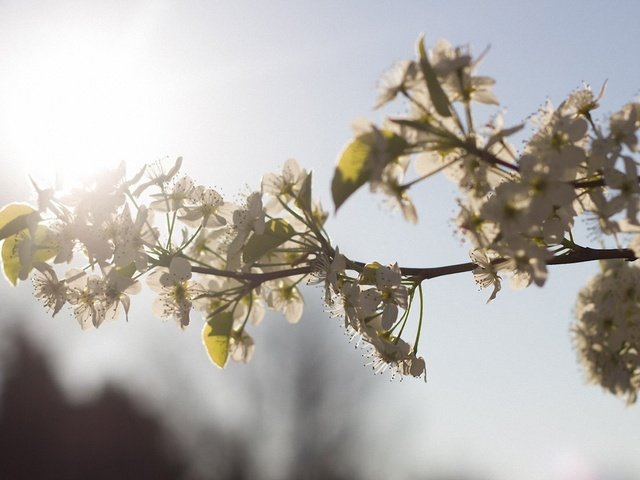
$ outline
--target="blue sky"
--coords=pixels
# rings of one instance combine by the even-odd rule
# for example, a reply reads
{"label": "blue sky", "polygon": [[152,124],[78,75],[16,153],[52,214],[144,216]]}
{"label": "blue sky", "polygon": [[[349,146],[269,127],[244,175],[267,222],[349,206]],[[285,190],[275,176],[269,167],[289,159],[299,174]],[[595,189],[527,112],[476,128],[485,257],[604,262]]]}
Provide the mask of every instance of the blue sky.
{"label": "blue sky", "polygon": [[[329,186],[335,157],[351,136],[351,122],[359,116],[379,120],[382,113],[373,111],[378,78],[398,60],[412,57],[417,34],[425,32],[428,44],[445,37],[455,44],[470,44],[475,53],[491,47],[479,71],[498,80],[495,89],[509,124],[521,122],[549,97],[556,104],[584,81],[597,90],[608,78],[608,89],[600,111],[610,114],[640,92],[640,68],[637,63],[639,3],[633,2],[508,2],[504,1],[200,2],[5,2],[0,3],[0,163],[4,168],[0,201],[29,200],[27,173],[46,183],[54,178],[54,169],[71,178],[84,170],[117,165],[122,160],[134,167],[164,156],[184,156],[184,171],[200,182],[220,188],[228,198],[258,184],[263,173],[277,171],[290,156],[314,172],[314,190],[329,208]],[[374,391],[363,406],[362,421],[368,440],[387,455],[385,464],[370,459],[367,466],[383,478],[415,472],[457,472],[495,479],[622,480],[640,478],[640,413],[591,386],[586,386],[570,343],[571,310],[578,290],[597,269],[595,264],[553,268],[547,286],[517,292],[505,289],[491,305],[484,305],[488,292],[478,292],[470,275],[442,278],[427,284],[427,320],[422,352],[427,361],[429,382],[390,382],[382,378],[367,379]],[[144,381],[168,389],[151,351],[168,350],[200,394],[225,384],[228,392],[213,401],[191,400],[202,418],[249,405],[232,397],[243,389],[227,377],[244,378],[251,365],[219,373],[201,357],[197,327],[184,334],[150,317],[148,305],[135,305],[140,318],[80,334],[72,317],[50,320],[36,309],[29,327],[51,351],[61,377],[74,392],[113,377],[135,389]],[[467,248],[452,234],[453,190],[446,181],[435,180],[419,186],[414,194],[421,222],[410,226],[380,206],[380,200],[364,191],[355,195],[329,223],[329,232],[342,251],[354,258],[419,266],[433,266],[467,261]],[[326,322],[325,334],[335,339],[336,359],[357,365],[344,368],[351,375],[371,376],[338,328],[319,311],[319,291],[308,290],[309,310],[303,322]],[[302,325],[285,329],[274,319],[275,328],[291,342],[312,341]],[[29,297],[28,285],[17,290],[21,299]],[[161,402],[154,407],[168,415],[172,410]],[[15,293],[2,286],[3,299]],[[229,414],[241,423],[242,411]],[[154,347],[139,347],[151,337]]]}

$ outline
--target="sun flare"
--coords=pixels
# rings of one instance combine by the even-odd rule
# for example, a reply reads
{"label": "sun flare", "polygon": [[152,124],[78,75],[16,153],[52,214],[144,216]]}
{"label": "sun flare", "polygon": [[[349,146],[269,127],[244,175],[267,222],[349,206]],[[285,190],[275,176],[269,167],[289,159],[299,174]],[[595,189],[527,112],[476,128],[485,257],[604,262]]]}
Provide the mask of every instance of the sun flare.
{"label": "sun flare", "polygon": [[10,76],[9,93],[3,106],[4,116],[9,120],[4,127],[12,159],[28,174],[44,183],[72,184],[107,168],[112,168],[125,159],[130,163],[145,133],[141,130],[150,124],[153,111],[145,103],[145,77],[136,66],[132,54],[113,46],[89,45],[62,39],[59,43],[37,51],[22,59]]}

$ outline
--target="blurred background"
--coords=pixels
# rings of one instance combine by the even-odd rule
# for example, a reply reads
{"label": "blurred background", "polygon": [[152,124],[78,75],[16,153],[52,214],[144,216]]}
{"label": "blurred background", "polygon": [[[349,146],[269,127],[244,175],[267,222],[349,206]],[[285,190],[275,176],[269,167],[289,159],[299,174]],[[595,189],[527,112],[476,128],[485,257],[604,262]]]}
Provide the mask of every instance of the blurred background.
{"label": "blurred background", "polygon": [[[487,306],[488,292],[478,292],[470,274],[441,278],[426,284],[427,311],[421,351],[427,361],[428,383],[373,375],[361,350],[321,308],[321,289],[307,288],[304,319],[294,327],[272,314],[254,331],[257,347],[252,363],[219,370],[209,362],[201,345],[198,321],[185,331],[150,316],[150,295],[136,297],[129,320],[104,324],[98,331],[82,332],[67,310],[50,319],[33,298],[29,281],[15,288],[0,285],[0,479],[54,478],[221,479],[640,480],[640,412],[586,382],[572,350],[570,328],[576,292],[597,269],[596,264],[552,268],[546,287],[515,291],[506,288]],[[200,183],[219,188],[228,199],[258,185],[264,172],[277,171],[291,156],[314,173],[314,194],[330,209],[329,185],[336,156],[352,134],[351,121],[360,117],[376,120],[403,107],[393,105],[385,112],[373,111],[379,77],[399,60],[413,57],[415,40],[423,31],[430,46],[439,38],[470,45],[476,54],[491,46],[479,72],[497,79],[495,90],[509,125],[521,122],[549,97],[557,105],[573,89],[587,81],[596,92],[608,78],[601,114],[612,113],[639,94],[640,70],[637,59],[639,3],[577,2],[437,1],[264,2],[88,1],[50,2],[1,0],[0,9],[0,203],[34,200],[28,174],[44,185],[70,185],[84,176],[125,161],[130,172],[158,158],[184,156],[183,171]],[[358,192],[327,225],[335,244],[350,258],[411,266],[435,266],[468,261],[467,247],[453,234],[454,190],[444,179],[432,179],[412,192],[421,218],[417,226],[406,224],[367,191]]]}

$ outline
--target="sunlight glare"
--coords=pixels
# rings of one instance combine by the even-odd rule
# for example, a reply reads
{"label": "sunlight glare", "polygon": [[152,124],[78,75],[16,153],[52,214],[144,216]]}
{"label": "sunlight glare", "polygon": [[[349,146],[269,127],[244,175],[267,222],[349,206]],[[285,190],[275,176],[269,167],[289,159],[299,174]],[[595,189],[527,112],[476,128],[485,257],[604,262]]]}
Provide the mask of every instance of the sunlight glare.
{"label": "sunlight glare", "polygon": [[8,99],[2,108],[7,119],[5,133],[10,141],[10,150],[15,161],[20,162],[25,172],[45,184],[67,186],[103,170],[115,167],[123,160],[127,161],[128,173],[132,172],[143,162],[135,161],[135,152],[140,150],[145,128],[153,124],[153,110],[148,104],[148,95],[145,91],[145,76],[134,60],[133,54],[113,46],[89,44],[72,39],[39,50],[21,60],[17,69],[11,73]]}

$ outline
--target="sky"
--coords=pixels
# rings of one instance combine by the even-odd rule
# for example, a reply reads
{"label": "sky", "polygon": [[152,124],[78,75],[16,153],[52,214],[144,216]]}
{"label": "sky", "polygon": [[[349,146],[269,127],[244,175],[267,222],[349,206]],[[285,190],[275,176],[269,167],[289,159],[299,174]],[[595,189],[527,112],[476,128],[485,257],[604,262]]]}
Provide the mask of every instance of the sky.
{"label": "sky", "polygon": [[[428,45],[443,37],[455,44],[469,44],[475,53],[491,47],[478,71],[497,79],[495,90],[509,125],[521,122],[549,98],[555,105],[585,81],[597,91],[608,80],[601,115],[614,112],[640,92],[640,68],[635,60],[640,39],[640,3],[467,1],[233,2],[113,1],[44,2],[3,0],[0,11],[0,203],[33,199],[27,175],[43,183],[70,185],[83,176],[125,161],[130,172],[158,158],[184,156],[183,170],[199,182],[219,188],[228,198],[258,186],[263,173],[279,171],[286,159],[294,158],[313,172],[314,192],[330,210],[329,186],[336,157],[352,135],[352,122],[360,117],[380,121],[384,112],[373,111],[379,77],[399,60],[413,57],[416,37],[424,31]],[[281,351],[314,339],[316,327],[333,342],[329,354],[346,381],[353,376],[364,377],[368,392],[358,415],[366,446],[358,445],[372,478],[408,478],[416,472],[449,473],[495,479],[622,480],[640,479],[640,411],[586,383],[571,346],[570,323],[577,290],[598,270],[596,264],[552,268],[546,286],[517,292],[506,288],[487,306],[488,292],[479,292],[469,274],[440,278],[426,284],[427,312],[421,352],[427,361],[428,383],[373,377],[336,322],[320,310],[320,290],[307,289],[308,308],[300,326],[288,327],[280,317],[260,325],[287,338]],[[173,324],[157,321],[148,314],[150,299],[142,296],[130,321],[108,324],[96,332],[81,332],[70,315],[51,320],[39,310],[27,284],[13,290],[3,284],[0,296],[24,314],[30,332],[49,352],[61,379],[72,394],[82,397],[108,380],[121,382],[177,425],[223,418],[231,425],[242,425],[252,407],[245,385],[258,370],[275,389],[287,387],[287,377],[263,366],[269,358],[286,373],[282,359],[271,352],[267,332],[253,364],[217,371],[200,350],[199,327],[180,333]],[[328,232],[341,251],[353,258],[412,266],[435,266],[468,261],[467,247],[454,236],[451,223],[455,208],[453,188],[443,179],[421,184],[413,194],[421,221],[409,226],[366,190],[356,193],[328,223]],[[180,380],[163,378],[166,364],[180,371]],[[181,387],[193,394],[176,407]]]}

